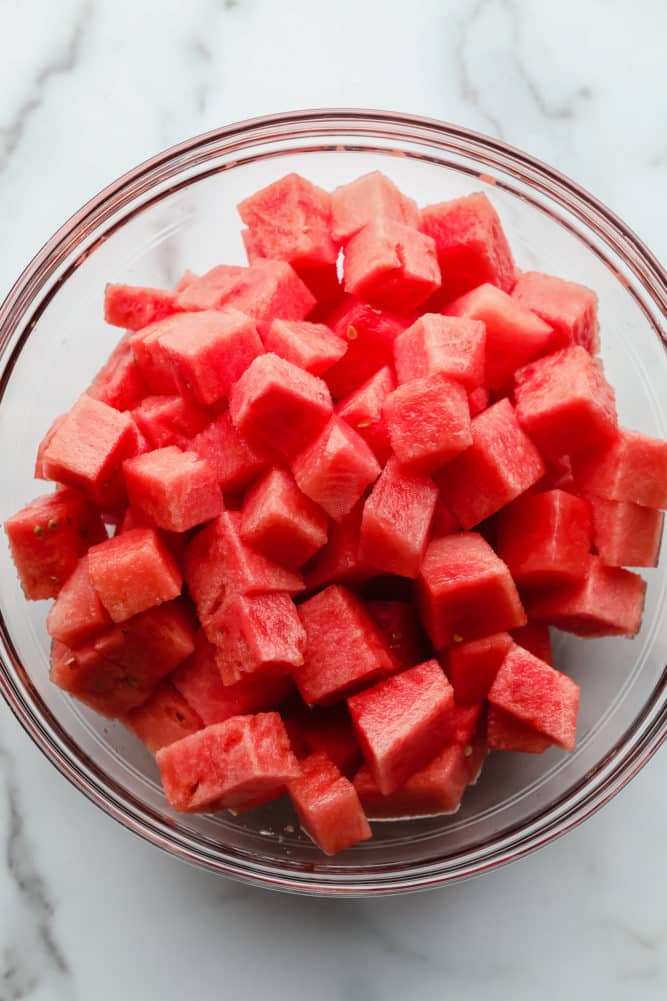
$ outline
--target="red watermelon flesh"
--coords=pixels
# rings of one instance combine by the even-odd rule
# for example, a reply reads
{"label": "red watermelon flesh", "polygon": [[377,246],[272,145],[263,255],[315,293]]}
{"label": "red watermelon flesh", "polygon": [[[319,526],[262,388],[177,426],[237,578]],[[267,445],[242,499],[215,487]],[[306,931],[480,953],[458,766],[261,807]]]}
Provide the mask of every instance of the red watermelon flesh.
{"label": "red watermelon flesh", "polygon": [[557,277],[535,272],[522,272],[511,292],[512,297],[528,308],[553,328],[552,349],[580,345],[593,355],[599,351],[599,337],[597,311],[597,296],[592,290],[582,285]]}
{"label": "red watermelon flesh", "polygon": [[156,757],[168,801],[174,809],[189,812],[206,812],[213,809],[241,810],[260,799],[266,799],[281,792],[285,784],[299,776],[300,767],[290,748],[288,737],[279,715],[273,712],[247,716],[236,716],[222,723],[212,725],[159,751]]}
{"label": "red watermelon flesh", "polygon": [[91,582],[104,607],[114,622],[121,622],[147,609],[177,597],[181,593],[182,577],[178,565],[157,532],[151,528],[139,527],[123,533],[94,546],[88,551],[87,564]]}
{"label": "red watermelon flesh", "polygon": [[507,653],[489,693],[489,703],[532,727],[566,750],[571,750],[575,747],[576,723],[579,700],[579,686],[568,677],[541,661],[523,648],[515,646]]}
{"label": "red watermelon flesh", "polygon": [[132,410],[150,392],[138,366],[128,337],[123,337],[97,374],[86,392],[88,396],[120,411]]}
{"label": "red watermelon flesh", "polygon": [[341,774],[338,768],[325,753],[318,751],[301,762],[302,775],[288,784],[288,791],[303,830],[325,854],[332,855],[373,836],[355,789],[351,782]]}
{"label": "red watermelon flesh", "polygon": [[472,445],[448,464],[436,478],[446,505],[464,528],[472,528],[498,511],[536,483],[544,473],[544,465],[536,448],[519,425],[513,407],[507,399],[502,399],[472,420]]}
{"label": "red watermelon flesh", "polygon": [[337,243],[344,244],[362,228],[374,220],[393,220],[408,226],[419,228],[419,211],[415,202],[404,195],[389,177],[378,171],[374,171],[336,188],[331,195],[332,221],[332,236]]}
{"label": "red watermelon flesh", "polygon": [[553,744],[550,738],[541,733],[532,726],[513,715],[493,705],[488,708],[486,730],[486,742],[489,750],[509,751],[541,754]]}
{"label": "red watermelon flesh", "polygon": [[508,632],[500,632],[478,639],[465,642],[455,643],[447,649],[445,657],[445,668],[448,679],[453,688],[456,701],[459,705],[466,706],[477,704],[485,700],[500,666],[512,644],[512,638]]}
{"label": "red watermelon flesh", "polygon": [[385,420],[383,416],[383,406],[387,397],[397,387],[391,367],[386,366],[379,370],[368,380],[343,399],[336,407],[336,414],[348,424],[362,437],[380,463],[385,464],[391,454],[391,447]]}
{"label": "red watermelon flesh", "polygon": [[139,330],[174,313],[178,307],[176,296],[173,292],[157,288],[141,287],[110,283],[106,285],[104,299],[104,317],[107,323],[133,331]]}
{"label": "red watermelon flesh", "polygon": [[485,383],[492,389],[500,389],[510,382],[516,369],[543,353],[548,348],[552,335],[552,328],[529,310],[500,289],[490,284],[483,284],[455,301],[449,303],[444,311],[447,315],[467,318],[484,322],[486,330]]}
{"label": "red watermelon flesh", "polygon": [[444,503],[441,497],[438,497],[431,526],[431,537],[436,538],[454,533],[460,531],[461,526],[451,513]]}
{"label": "red watermelon flesh", "polygon": [[326,372],[326,381],[334,397],[340,400],[363,384],[380,369],[393,366],[395,339],[409,326],[409,320],[362,302],[347,294],[336,307],[324,317],[324,321],[346,345],[347,350],[343,357]]}
{"label": "red watermelon flesh", "polygon": [[25,598],[35,600],[56,597],[75,568],[79,559],[91,545],[107,537],[100,515],[93,505],[78,491],[68,488],[35,499],[3,523]]}
{"label": "red watermelon flesh", "polygon": [[450,738],[450,742],[468,747],[474,743],[479,730],[484,706],[481,702],[476,704],[462,705],[454,701],[453,720]]}
{"label": "red watermelon flesh", "polygon": [[480,386],[468,393],[468,401],[471,418],[476,416],[488,407],[490,399],[490,394],[488,389],[484,386]]}
{"label": "red watermelon flesh", "polygon": [[316,303],[315,298],[293,268],[285,261],[262,260],[255,262],[243,272],[240,279],[226,295],[223,300],[224,310],[233,309],[245,314],[256,323],[260,336],[264,336],[269,329],[272,321],[277,317],[287,320],[303,320],[309,315]]}
{"label": "red watermelon flesh", "polygon": [[195,276],[184,287],[180,289],[176,301],[180,309],[187,311],[209,310],[218,308],[245,277],[248,269],[237,265],[218,265],[199,277]]}
{"label": "red watermelon flesh", "polygon": [[397,338],[394,344],[394,356],[397,376],[400,383],[440,374],[459,382],[470,391],[482,385],[485,375],[486,329],[484,323],[477,320],[433,314],[424,314]]}
{"label": "red watermelon flesh", "polygon": [[188,451],[182,452],[177,446],[170,446],[145,453],[124,463],[123,468],[128,495],[132,506],[159,528],[174,532],[182,532],[215,518],[224,508],[223,497],[213,471],[198,454]]}
{"label": "red watermelon flesh", "polygon": [[366,609],[384,637],[387,645],[400,669],[409,668],[421,662],[427,657],[428,641],[412,603],[398,600],[373,600],[367,602]]}
{"label": "red watermelon flesh", "polygon": [[425,765],[443,747],[450,735],[453,715],[453,691],[437,661],[432,660],[416,666],[377,683],[370,688],[348,698],[348,707],[365,759],[381,792],[385,795],[395,791],[416,771]]}
{"label": "red watermelon flesh", "polygon": [[380,572],[414,578],[418,575],[428,541],[430,527],[438,494],[437,488],[430,478],[402,467],[395,458],[390,458],[365,503],[361,523],[359,556],[362,562]]}
{"label": "red watermelon flesh", "polygon": [[303,664],[294,670],[293,677],[304,701],[309,705],[337,701],[348,693],[395,670],[395,661],[381,633],[358,598],[341,585],[326,588],[299,606],[297,610],[306,633],[306,645]]}
{"label": "red watermelon flesh", "polygon": [[401,385],[385,399],[383,414],[392,448],[399,461],[417,471],[428,474],[433,472],[467,449],[472,443],[472,432],[466,391],[461,385],[440,375],[436,375],[421,379],[416,379]]}
{"label": "red watermelon flesh", "polygon": [[620,428],[616,437],[600,448],[574,456],[572,462],[575,481],[581,492],[613,500],[629,502],[660,510],[667,509],[667,442],[636,432]]}
{"label": "red watermelon flesh", "polygon": [[299,758],[319,752],[325,753],[343,775],[349,778],[355,774],[362,762],[362,754],[345,704],[328,707],[307,708],[300,698],[294,698],[281,710],[295,752]]}
{"label": "red watermelon flesh", "polygon": [[591,517],[589,505],[582,499],[558,489],[541,493],[522,496],[500,512],[498,522],[497,553],[508,566],[517,585],[530,587],[555,585],[582,579],[587,572],[591,542]]}
{"label": "red watermelon flesh", "polygon": [[463,197],[425,207],[421,212],[421,230],[434,239],[443,277],[443,291],[450,299],[484,283],[490,283],[505,291],[509,291],[515,282],[515,269],[511,251],[497,213],[485,194],[478,192]]}
{"label": "red watermelon flesh", "polygon": [[107,718],[120,718],[147,699],[153,689],[139,685],[134,675],[122,666],[108,661],[89,643],[74,649],[54,639],[51,648],[51,681],[77,699]]}
{"label": "red watermelon flesh", "polygon": [[576,346],[552,354],[515,372],[515,397],[517,418],[525,431],[544,454],[556,458],[603,445],[614,437],[617,431],[617,421],[614,391],[604,377],[601,364],[582,347]]}
{"label": "red watermelon flesh", "polygon": [[132,416],[140,432],[147,441],[149,448],[157,449],[174,444],[180,448],[187,448],[192,437],[200,432],[210,423],[212,415],[208,410],[181,396],[150,395],[144,397],[132,411]]}
{"label": "red watermelon flesh", "polygon": [[267,467],[268,459],[263,453],[250,445],[239,433],[234,426],[228,411],[224,411],[220,416],[192,438],[188,445],[188,450],[194,452],[208,464],[224,493],[232,493],[245,488],[257,478]]}
{"label": "red watermelon flesh", "polygon": [[551,666],[553,666],[553,658],[549,626],[543,623],[530,621],[525,625],[511,630],[511,636],[514,642]]}
{"label": "red watermelon flesh", "polygon": [[147,747],[153,753],[203,728],[202,721],[194,710],[168,680],[161,683],[142,705],[132,710],[124,717],[123,722]]}
{"label": "red watermelon flesh", "polygon": [[588,573],[581,582],[548,589],[541,589],[524,595],[525,604],[530,617],[579,636],[595,637],[616,635],[633,636],[638,632],[641,625],[646,586],[646,582],[637,574],[620,568],[604,566],[598,556],[590,556]]}
{"label": "red watermelon flesh", "polygon": [[174,287],[174,292],[179,293],[184,290],[200,277],[194,272],[187,268],[179,280]]}
{"label": "red watermelon flesh", "polygon": [[111,619],[101,602],[94,587],[90,576],[87,556],[83,556],[80,560],[62,588],[47,617],[46,625],[47,631],[51,637],[71,647],[81,646],[111,625]]}
{"label": "red watermelon flesh", "polygon": [[133,334],[129,339],[131,349],[142,378],[153,394],[176,394],[180,392],[174,371],[167,358],[155,349],[159,336],[166,329],[163,325],[164,321],[159,321]]}
{"label": "red watermelon flesh", "polygon": [[324,512],[299,490],[292,476],[285,470],[273,467],[246,495],[243,507],[240,533],[243,540],[277,562],[287,567],[298,568],[308,561],[327,541],[328,519]]}
{"label": "red watermelon flesh", "polygon": [[526,616],[514,584],[508,569],[485,540],[477,533],[462,533],[433,540],[428,546],[419,577],[419,598],[422,621],[436,649],[443,649],[455,641],[475,639],[490,633],[511,629],[525,624]]}
{"label": "red watermelon flesh", "polygon": [[272,323],[264,339],[265,350],[279,356],[316,376],[321,376],[344,356],[347,349],[346,344],[324,324],[301,321],[288,321],[276,319]]}
{"label": "red watermelon flesh", "polygon": [[372,820],[394,820],[451,814],[458,810],[462,796],[471,778],[470,756],[466,756],[464,747],[459,744],[448,744],[433,759],[415,773],[398,789],[387,795],[382,794],[368,766],[364,766],[355,776],[354,785],[367,816]]}
{"label": "red watermelon flesh", "polygon": [[592,539],[596,550],[604,564],[611,566],[657,567],[664,522],[664,512],[627,502],[609,500],[590,495],[588,499],[592,516]]}
{"label": "red watermelon flesh", "polygon": [[369,578],[372,574],[371,569],[362,563],[359,553],[359,543],[361,520],[364,501],[360,501],[350,513],[337,522],[331,522],[328,531],[328,538],[326,544],[314,557],[304,569],[306,586],[309,591],[334,583],[359,583]]}

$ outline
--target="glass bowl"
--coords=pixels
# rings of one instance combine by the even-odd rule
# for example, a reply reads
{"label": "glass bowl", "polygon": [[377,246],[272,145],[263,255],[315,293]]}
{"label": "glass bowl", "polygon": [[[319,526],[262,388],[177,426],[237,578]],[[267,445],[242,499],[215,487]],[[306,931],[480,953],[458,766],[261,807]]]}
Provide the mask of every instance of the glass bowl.
{"label": "glass bowl", "polygon": [[[54,235],[23,273],[0,309],[0,462],[3,473],[0,520],[45,490],[31,478],[36,447],[53,417],[70,406],[108,354],[120,333],[102,322],[102,295],[106,280],[171,287],[187,267],[201,272],[217,262],[245,261],[234,205],[255,190],[291,170],[329,188],[376,168],[384,171],[422,204],[483,189],[500,212],[520,267],[552,272],[593,286],[599,296],[604,363],[617,392],[621,422],[649,434],[667,436],[667,355],[662,327],[667,303],[666,272],[632,232],[606,208],[556,171],[503,144],[457,127],[396,114],[358,111],[315,111],[274,116],[229,126],[175,146],[125,175],[87,204]],[[44,603],[25,603],[4,540],[0,550],[0,644],[2,692],[20,723],[59,770],[90,799],[132,831],[185,861],[266,887],[316,894],[364,895],[420,889],[479,874],[547,843],[595,811],[625,784],[657,749],[666,732],[667,580],[665,566],[644,572],[649,584],[643,629],[637,638],[587,641],[556,633],[556,663],[583,685],[578,743],[572,755],[553,750],[542,756],[494,754],[456,815],[426,820],[375,824],[375,839],[328,860],[294,828],[294,818],[284,802],[241,817],[176,815],[166,807],[152,756],[119,724],[107,722],[76,703],[49,682]]]}

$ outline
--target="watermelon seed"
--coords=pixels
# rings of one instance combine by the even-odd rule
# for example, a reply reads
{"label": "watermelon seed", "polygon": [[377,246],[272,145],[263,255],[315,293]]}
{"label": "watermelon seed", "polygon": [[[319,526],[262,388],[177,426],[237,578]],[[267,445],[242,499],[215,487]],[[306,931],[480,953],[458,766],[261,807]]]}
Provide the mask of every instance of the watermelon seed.
{"label": "watermelon seed", "polygon": [[71,666],[76,663],[76,656],[72,656],[65,661],[65,666]]}
{"label": "watermelon seed", "polygon": [[465,757],[470,757],[472,754],[472,746],[467,744],[464,748],[463,752]]}
{"label": "watermelon seed", "polygon": [[52,574],[49,578],[51,582],[56,583],[58,582],[58,577],[53,575]]}
{"label": "watermelon seed", "polygon": [[353,325],[349,325],[346,331],[346,335],[349,340],[356,340],[358,336],[358,332]]}
{"label": "watermelon seed", "polygon": [[126,627],[122,627],[121,630],[121,634],[123,635],[127,635],[128,633],[128,631]]}
{"label": "watermelon seed", "polygon": [[58,527],[58,523],[56,519],[53,518],[48,521],[47,526],[50,531],[55,531]]}
{"label": "watermelon seed", "polygon": [[357,429],[361,429],[370,427],[372,422],[370,421],[361,421],[363,422],[358,422],[356,425]]}
{"label": "watermelon seed", "polygon": [[41,537],[44,535],[43,529],[40,525],[36,524],[33,528],[33,531],[36,536]]}
{"label": "watermelon seed", "polygon": [[463,642],[463,636],[460,634],[457,633],[453,634],[453,640],[455,643],[459,643]]}

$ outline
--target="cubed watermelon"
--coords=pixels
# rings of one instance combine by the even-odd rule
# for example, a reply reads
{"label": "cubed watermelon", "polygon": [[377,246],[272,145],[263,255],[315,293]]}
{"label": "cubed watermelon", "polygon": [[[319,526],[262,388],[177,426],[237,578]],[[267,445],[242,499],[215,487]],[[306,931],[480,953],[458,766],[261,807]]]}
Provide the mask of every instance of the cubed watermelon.
{"label": "cubed watermelon", "polygon": [[529,621],[524,626],[511,630],[511,636],[516,644],[526,649],[540,659],[553,667],[553,658],[549,626],[544,623]]}
{"label": "cubed watermelon", "polygon": [[451,743],[460,744],[466,747],[475,742],[480,730],[483,719],[483,711],[485,707],[482,702],[468,705],[462,705],[457,702],[455,697],[452,728],[450,739]]}
{"label": "cubed watermelon", "polygon": [[248,268],[244,270],[239,280],[224,296],[222,302],[224,309],[235,309],[251,318],[256,324],[260,335],[264,336],[269,329],[272,321],[277,317],[287,320],[301,320],[306,318],[316,304],[316,300],[294,269],[287,262],[261,259],[256,261]]}
{"label": "cubed watermelon", "polygon": [[391,454],[391,447],[385,420],[383,416],[383,408],[386,397],[397,387],[391,367],[386,366],[379,370],[364,383],[343,399],[336,407],[336,414],[352,427],[364,440],[380,463],[384,465]]}
{"label": "cubed watermelon", "polygon": [[290,321],[275,319],[264,337],[265,350],[279,356],[316,376],[321,376],[346,354],[347,344],[324,324],[301,321]]}
{"label": "cubed watermelon", "polygon": [[279,795],[286,784],[300,775],[300,767],[290,748],[288,736],[278,713],[261,713],[253,716],[236,716],[222,723],[212,725],[160,750],[156,756],[166,796],[171,806],[177,810],[191,812],[206,812],[223,809],[242,810],[257,801]]}
{"label": "cubed watermelon", "polygon": [[267,456],[244,440],[234,426],[228,411],[224,411],[217,419],[192,438],[188,445],[188,450],[196,453],[209,465],[224,493],[231,493],[242,490],[255,480],[266,468],[269,463]]}
{"label": "cubed watermelon", "polygon": [[167,321],[159,321],[135,333],[129,339],[130,346],[138,368],[145,383],[153,394],[169,394],[174,395],[180,392],[173,367],[169,363],[167,358],[155,349],[160,334],[164,332]]}
{"label": "cubed watermelon", "polygon": [[402,383],[440,373],[460,383],[470,391],[484,383],[485,369],[486,331],[485,324],[477,320],[426,313],[420,317],[395,340],[394,347],[394,357],[398,380]]}
{"label": "cubed watermelon", "polygon": [[285,470],[273,468],[246,494],[242,511],[241,536],[245,542],[259,550],[271,559],[287,567],[298,568],[308,561],[327,541],[328,519],[324,512],[299,490],[292,476]]}
{"label": "cubed watermelon", "polygon": [[485,410],[489,404],[490,398],[490,391],[484,386],[480,386],[468,393],[468,401],[471,418]]}
{"label": "cubed watermelon", "polygon": [[400,669],[412,667],[427,658],[428,641],[412,603],[398,600],[376,600],[367,602],[366,609],[380,630],[397,664]]}
{"label": "cubed watermelon", "polygon": [[513,407],[507,399],[502,399],[471,421],[473,445],[449,463],[436,479],[446,504],[460,524],[466,529],[474,527],[513,500],[539,480],[544,472],[544,465],[538,452],[518,423]]}
{"label": "cubed watermelon", "polygon": [[326,372],[326,380],[334,397],[340,399],[351,393],[382,368],[393,365],[395,339],[409,326],[409,320],[362,302],[348,294],[325,318],[325,322],[346,345],[347,350],[343,357]]}
{"label": "cubed watermelon", "polygon": [[657,567],[664,522],[664,513],[629,502],[615,501],[589,495],[588,499],[592,516],[592,539],[596,550],[604,564],[611,566]]}
{"label": "cubed watermelon", "polygon": [[177,308],[175,292],[157,288],[143,287],[108,283],[105,288],[104,303],[104,316],[106,323],[133,331],[139,330],[174,313]]}
{"label": "cubed watermelon", "polygon": [[138,527],[123,533],[94,546],[88,551],[87,562],[91,582],[100,600],[114,622],[121,622],[149,608],[171,600],[181,594],[182,578],[178,565],[157,532],[151,528]]}
{"label": "cubed watermelon", "polygon": [[625,501],[660,510],[667,509],[667,442],[633,431],[621,428],[616,437],[600,448],[574,456],[572,462],[575,481],[580,491],[613,500]]}
{"label": "cubed watermelon", "polygon": [[431,537],[436,538],[452,534],[459,531],[461,527],[458,521],[454,517],[445,504],[441,497],[438,497],[431,526]]}
{"label": "cubed watermelon", "polygon": [[337,243],[344,244],[361,229],[374,220],[386,221],[391,220],[416,228],[419,224],[419,211],[415,202],[403,194],[390,178],[379,171],[373,171],[335,189],[331,196],[332,218],[332,236]]}
{"label": "cubed watermelon", "polygon": [[153,753],[203,728],[202,720],[184,698],[174,687],[169,680],[162,682],[142,705],[132,710],[124,717],[123,722],[147,747]]}
{"label": "cubed watermelon", "polygon": [[355,774],[362,762],[362,754],[345,704],[327,707],[307,708],[300,698],[296,697],[286,704],[281,711],[295,752],[299,758],[319,752],[326,754],[342,774],[349,778]]}
{"label": "cubed watermelon", "polygon": [[444,662],[448,679],[454,690],[454,696],[458,704],[465,706],[477,704],[485,700],[499,668],[512,644],[512,638],[508,632],[500,632],[475,640],[455,643],[447,649]]}
{"label": "cubed watermelon", "polygon": [[217,265],[199,277],[195,276],[183,288],[179,289],[176,301],[180,309],[187,311],[210,310],[218,308],[239,284],[244,281],[249,269],[236,265]]}
{"label": "cubed watermelon", "polygon": [[121,411],[130,410],[138,405],[141,400],[150,392],[138,366],[128,337],[123,337],[97,374],[86,392],[88,396]]}
{"label": "cubed watermelon", "polygon": [[400,386],[386,398],[383,410],[392,449],[401,463],[423,473],[433,472],[465,450],[473,443],[467,393],[461,384],[437,374],[426,378],[413,380]]}
{"label": "cubed watermelon", "polygon": [[211,468],[198,454],[189,451],[183,452],[176,446],[170,446],[145,453],[125,462],[123,468],[128,495],[133,506],[159,528],[175,532],[182,532],[215,518],[224,508],[222,493]]}
{"label": "cubed watermelon", "polygon": [[299,606],[298,613],[306,633],[306,646],[303,664],[293,671],[294,679],[305,702],[309,705],[334,701],[343,697],[349,692],[372,682],[394,670],[397,666],[381,633],[359,600],[343,586],[329,586]]}
{"label": "cubed watermelon", "polygon": [[597,310],[597,297],[594,291],[584,286],[558,277],[535,272],[523,272],[518,278],[511,295],[552,327],[555,334],[551,346],[553,350],[579,344],[593,355],[599,351],[599,340]]}
{"label": "cubed watermelon", "polygon": [[486,742],[489,750],[494,750],[541,754],[552,745],[551,739],[514,715],[492,704],[488,709],[486,725]]}
{"label": "cubed watermelon", "polygon": [[307,590],[312,590],[334,583],[358,583],[367,579],[372,575],[372,570],[363,564],[359,555],[359,539],[363,505],[362,500],[341,521],[329,523],[327,543],[313,558],[304,569]]}
{"label": "cubed watermelon", "polygon": [[488,543],[478,533],[462,533],[435,539],[429,544],[423,561],[419,579],[419,598],[422,620],[436,649],[443,649],[455,641],[474,639],[496,632],[512,629],[526,623],[526,616],[508,568],[499,558]]}
{"label": "cubed watermelon", "polygon": [[111,624],[111,618],[102,604],[94,587],[90,575],[87,556],[83,556],[80,560],[62,588],[47,617],[46,625],[47,631],[51,637],[71,647],[75,647],[84,644]]}
{"label": "cubed watermelon", "polygon": [[441,278],[434,241],[416,229],[391,220],[373,220],[357,232],[346,245],[344,264],[344,285],[345,291],[373,305],[408,315],[422,305],[440,285]]}
{"label": "cubed watermelon", "polygon": [[421,768],[439,752],[448,740],[451,730],[453,710],[453,691],[437,661],[431,660],[383,680],[362,692],[348,697],[348,707],[365,759],[381,792],[386,796],[399,788],[413,773]]}
{"label": "cubed watermelon", "polygon": [[301,762],[302,775],[288,784],[288,791],[303,830],[325,854],[332,855],[373,836],[354,786],[339,770],[325,753],[317,752]]}
{"label": "cubed watermelon", "polygon": [[132,416],[138,429],[145,439],[150,449],[157,449],[171,445],[187,449],[191,438],[203,430],[211,422],[212,416],[211,412],[195,403],[179,395],[149,395],[144,397],[132,411]]}

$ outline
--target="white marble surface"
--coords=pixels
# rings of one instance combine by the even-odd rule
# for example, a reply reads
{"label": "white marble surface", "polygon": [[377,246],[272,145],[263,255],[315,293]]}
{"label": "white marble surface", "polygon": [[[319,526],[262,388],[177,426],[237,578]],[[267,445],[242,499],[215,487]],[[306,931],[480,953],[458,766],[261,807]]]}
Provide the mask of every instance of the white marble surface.
{"label": "white marble surface", "polygon": [[[4,293],[36,248],[83,201],[132,164],[189,135],[247,116],[299,107],[337,105],[381,107],[442,117],[501,137],[557,165],[616,209],[663,258],[667,253],[665,190],[667,182],[667,77],[664,54],[667,20],[665,0],[563,0],[552,4],[523,0],[182,0],[2,0],[0,44],[0,292]],[[333,1001],[463,998],[554,1001],[563,997],[643,1001],[667,997],[666,803],[663,756],[651,763],[613,803],[578,830],[523,862],[472,883],[424,895],[369,902],[334,902],[289,898],[247,889],[186,868],[135,839],[82,799],[37,752],[3,705],[0,714],[0,1001],[116,1001],[170,1001],[184,997],[323,999]]]}

